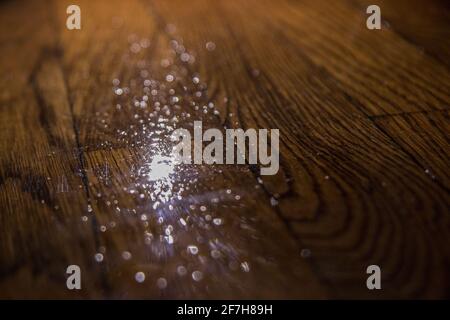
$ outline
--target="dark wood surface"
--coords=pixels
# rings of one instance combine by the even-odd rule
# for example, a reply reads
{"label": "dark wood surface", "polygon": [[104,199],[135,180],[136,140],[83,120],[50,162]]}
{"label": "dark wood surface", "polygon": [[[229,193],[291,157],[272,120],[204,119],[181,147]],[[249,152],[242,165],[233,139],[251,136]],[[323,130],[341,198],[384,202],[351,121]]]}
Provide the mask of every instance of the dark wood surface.
{"label": "dark wood surface", "polygon": [[[65,26],[67,1],[5,1],[0,4],[0,209],[0,298],[450,298],[450,234],[449,197],[450,10],[446,1],[375,1],[382,8],[383,30],[367,30],[365,8],[374,1],[358,0],[323,1],[313,0],[291,1],[76,1],[81,8],[82,30],[68,31]],[[174,124],[174,115],[181,126],[200,118],[206,128],[280,128],[280,170],[276,176],[258,176],[257,167],[243,165],[163,167],[175,171],[169,180],[147,182],[153,159],[165,152],[166,127]],[[82,291],[69,291],[66,287],[66,268],[73,263],[82,269]],[[382,290],[369,291],[366,287],[366,266],[378,264],[382,271]],[[134,98],[142,97],[145,78],[158,82],[158,93],[150,95],[147,107],[134,107]],[[130,91],[115,95],[114,78]],[[145,282],[134,281],[136,272],[145,272]],[[170,102],[171,89],[180,99],[179,103]],[[175,82],[165,82],[166,74],[175,74]],[[198,254],[189,251],[188,246],[196,246]],[[95,254],[102,253],[103,261],[96,261]],[[124,252],[131,253],[131,259],[124,259]]]}

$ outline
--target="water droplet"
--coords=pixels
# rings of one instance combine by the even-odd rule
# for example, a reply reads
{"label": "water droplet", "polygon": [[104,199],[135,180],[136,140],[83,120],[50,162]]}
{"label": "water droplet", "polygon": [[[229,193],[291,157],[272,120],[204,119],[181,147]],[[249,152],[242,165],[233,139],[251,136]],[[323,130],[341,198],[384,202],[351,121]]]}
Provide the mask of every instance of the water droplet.
{"label": "water droplet", "polygon": [[197,246],[193,245],[189,245],[187,248],[188,252],[193,255],[196,255],[198,252],[199,251]]}
{"label": "water droplet", "polygon": [[145,274],[142,272],[137,272],[135,275],[135,280],[139,283],[141,283],[145,281]]}
{"label": "water droplet", "polygon": [[122,252],[122,258],[125,260],[130,260],[132,256],[130,252],[129,251],[126,251]]}
{"label": "water droplet", "polygon": [[273,206],[277,206],[278,204],[278,200],[273,197],[271,197],[270,200],[270,204]]}
{"label": "water droplet", "polygon": [[173,231],[173,227],[172,225],[168,225],[166,229],[165,230],[166,235],[170,235]]}
{"label": "water droplet", "polygon": [[203,273],[200,271],[194,271],[192,274],[192,276],[193,280],[197,281],[201,281],[203,278]]}
{"label": "water droplet", "polygon": [[169,236],[165,236],[165,240],[166,240],[168,244],[172,244],[174,243],[174,239],[172,235],[167,235]]}
{"label": "water droplet", "polygon": [[94,257],[97,262],[102,262],[104,258],[103,254],[99,253],[96,253]]}
{"label": "water droplet", "polygon": [[215,43],[211,41],[207,42],[205,46],[208,51],[214,51],[216,47]]}
{"label": "water droplet", "polygon": [[132,51],[134,53],[138,53],[141,49],[141,47],[139,43],[133,43],[130,47],[130,51]]}
{"label": "water droplet", "polygon": [[311,253],[312,252],[308,249],[302,249],[300,255],[301,253],[301,257],[305,258],[310,257]]}
{"label": "water droplet", "polygon": [[163,289],[165,289],[167,286],[167,280],[165,278],[161,277],[162,278],[158,278],[156,283],[158,287],[158,288]]}
{"label": "water droplet", "polygon": [[177,270],[178,275],[183,276],[185,276],[187,273],[187,269],[183,266],[179,266],[178,265]]}
{"label": "water droplet", "polygon": [[165,68],[169,66],[170,65],[170,61],[168,59],[165,59],[161,60],[161,66]]}
{"label": "water droplet", "polygon": [[221,254],[219,250],[215,250],[215,249],[211,251],[211,256],[215,259],[216,259],[220,258]]}
{"label": "water droplet", "polygon": [[140,44],[142,48],[148,48],[150,45],[150,40],[145,38],[143,39],[141,39]]}
{"label": "water droplet", "polygon": [[248,263],[249,262],[243,262],[242,261],[241,266],[242,271],[247,272],[251,271],[250,270],[250,267]]}
{"label": "water droplet", "polygon": [[166,81],[168,82],[172,82],[174,80],[174,76],[170,74],[169,73],[166,77]]}
{"label": "water droplet", "polygon": [[180,57],[180,59],[184,62],[188,62],[190,58],[190,55],[187,53],[182,53]]}

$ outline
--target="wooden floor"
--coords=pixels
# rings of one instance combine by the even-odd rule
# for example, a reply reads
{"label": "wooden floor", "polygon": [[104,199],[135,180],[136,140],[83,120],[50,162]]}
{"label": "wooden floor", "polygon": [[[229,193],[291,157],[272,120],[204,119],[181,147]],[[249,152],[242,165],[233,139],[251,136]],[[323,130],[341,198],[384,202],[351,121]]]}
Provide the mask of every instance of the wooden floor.
{"label": "wooden floor", "polygon": [[[450,69],[450,8],[447,2],[418,0],[374,1],[382,8],[383,30],[368,31],[366,24],[368,0],[234,1],[79,0],[83,28],[71,31],[66,29],[66,7],[75,1],[10,1],[0,2],[0,298],[450,298],[450,164],[449,139]],[[198,165],[175,167],[164,158],[168,128],[187,125],[201,119],[205,128],[280,128],[280,170],[276,176],[259,176],[257,165]],[[66,289],[66,266],[78,264],[82,272],[82,291]],[[366,289],[366,267],[373,264],[381,266],[382,290]]]}

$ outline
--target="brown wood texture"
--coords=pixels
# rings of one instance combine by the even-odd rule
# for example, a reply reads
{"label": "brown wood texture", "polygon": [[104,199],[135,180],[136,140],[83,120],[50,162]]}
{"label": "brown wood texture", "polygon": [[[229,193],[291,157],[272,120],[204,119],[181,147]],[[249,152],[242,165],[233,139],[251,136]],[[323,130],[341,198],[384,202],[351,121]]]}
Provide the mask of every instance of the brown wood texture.
{"label": "brown wood texture", "polygon": [[[450,10],[446,1],[376,1],[383,15],[383,30],[367,30],[365,9],[373,1],[357,0],[323,1],[215,1],[85,0],[75,3],[81,7],[82,30],[66,29],[68,1],[7,1],[0,3],[0,131],[0,298],[450,298],[450,198],[449,194]],[[280,170],[275,176],[260,176],[257,165],[166,165],[163,155],[167,150],[168,128],[192,125],[192,120],[202,120],[204,128],[280,128]],[[82,271],[82,291],[66,289],[67,265],[78,264]],[[375,264],[382,268],[382,290],[366,289],[366,267]],[[137,272],[146,274],[142,284],[134,279]],[[155,181],[150,175],[174,173]]]}

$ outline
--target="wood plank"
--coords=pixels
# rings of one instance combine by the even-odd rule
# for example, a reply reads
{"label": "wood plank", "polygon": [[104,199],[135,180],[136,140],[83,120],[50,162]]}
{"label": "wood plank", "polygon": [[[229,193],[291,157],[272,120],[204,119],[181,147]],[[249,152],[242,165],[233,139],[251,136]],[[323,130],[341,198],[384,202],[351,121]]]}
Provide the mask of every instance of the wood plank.
{"label": "wood plank", "polygon": [[450,188],[450,178],[448,168],[448,163],[450,162],[448,150],[450,146],[449,141],[449,111],[443,111],[441,112],[419,113],[413,113],[401,115],[373,118],[376,123],[400,146],[417,161],[431,179],[436,180],[444,186],[448,191]]}
{"label": "wood plank", "polygon": [[426,2],[418,0],[408,1],[410,0],[388,1],[380,0],[376,1],[356,0],[357,6],[363,10],[372,4],[378,5],[382,12],[382,18],[387,25],[403,38],[407,41],[416,46],[427,55],[429,55],[448,67],[450,59],[450,27],[450,9],[446,1],[436,0]]}
{"label": "wood plank", "polygon": [[[49,25],[51,18],[50,12],[36,2],[6,4],[6,13],[34,11],[34,15],[23,20],[21,28],[15,29],[15,24],[8,19],[2,20],[2,29],[20,42],[9,42],[3,51],[1,91],[2,92],[0,126],[2,130],[0,164],[0,200],[2,210],[0,240],[1,251],[0,260],[0,294],[1,298],[75,297],[86,296],[86,292],[76,293],[60,289],[65,287],[65,272],[68,264],[77,264],[87,271],[97,267],[85,256],[95,245],[95,239],[91,229],[82,226],[80,213],[86,211],[87,204],[78,155],[78,149],[72,123],[70,107],[58,53],[54,49],[54,31]],[[86,287],[91,288],[94,297],[101,287],[100,277],[91,278],[86,274]],[[33,35],[33,41],[25,41],[28,35]],[[43,26],[35,30],[37,24]]]}
{"label": "wood plank", "polygon": [[[302,59],[310,60],[333,75],[342,85],[341,89],[361,101],[364,112],[369,115],[439,109],[448,108],[448,70],[434,60],[426,56],[423,51],[401,38],[393,30],[386,28],[379,32],[372,32],[365,27],[366,17],[365,11],[341,1],[331,3],[303,1],[305,2],[283,2],[273,8],[269,17],[265,14],[263,5],[255,6],[262,9],[253,13],[267,18],[264,29],[267,34],[275,34],[274,41],[284,48],[291,46],[291,57],[302,57]],[[292,14],[286,15],[286,10]]]}
{"label": "wood plank", "polygon": [[[338,297],[374,297],[363,285],[366,265],[381,263],[388,279],[381,297],[442,295],[446,289],[445,280],[449,251],[442,245],[442,238],[448,238],[447,222],[443,226],[434,219],[447,219],[445,214],[448,202],[448,193],[428,178],[410,156],[406,153],[367,116],[367,104],[329,65],[324,66],[317,50],[330,44],[310,39],[318,33],[300,39],[296,33],[324,28],[324,21],[306,15],[324,9],[320,2],[316,5],[309,3],[294,13],[303,17],[291,26],[288,33],[277,29],[290,15],[281,14],[283,3],[266,14],[268,3],[222,3],[213,10],[204,3],[194,6],[180,3],[174,7],[157,2],[155,7],[160,16],[177,27],[179,38],[198,55],[198,60],[205,61],[200,72],[207,83],[216,83],[211,78],[220,77],[222,94],[230,98],[228,124],[244,127],[281,128],[283,174],[271,179],[263,178],[265,187],[270,196],[279,196],[279,212],[288,222],[301,247],[312,250],[312,262],[323,281],[327,282]],[[359,50],[359,59],[372,63],[372,53]],[[203,48],[209,40],[217,45],[212,54]],[[387,39],[389,48],[400,39],[393,33]],[[193,15],[203,17],[201,26],[190,23]],[[371,85],[365,88],[371,95],[377,86]],[[353,11],[351,7],[338,7],[343,11]],[[303,53],[307,45],[316,50]],[[421,256],[417,255],[416,247],[422,247]],[[405,54],[415,54],[411,50],[404,48]],[[437,272],[432,275],[427,272],[431,268]],[[432,241],[434,230],[440,230]],[[407,103],[399,102],[401,110]],[[394,86],[401,87],[400,80]],[[411,265],[421,266],[414,270]]]}
{"label": "wood plank", "polygon": [[[146,180],[154,158],[166,155],[169,127],[190,126],[195,119],[202,120],[205,127],[222,128],[220,116],[210,111],[205,116],[203,106],[215,101],[202,85],[193,83],[195,65],[182,62],[181,53],[176,52],[158,21],[154,21],[146,6],[140,1],[109,3],[108,11],[99,16],[94,4],[87,2],[82,4],[86,11],[96,15],[95,21],[88,16],[83,32],[91,36],[97,29],[96,41],[61,30],[61,45],[68,50],[64,60],[67,68],[74,68],[69,75],[69,86],[74,94],[76,120],[84,153],[91,204],[100,226],[106,227],[108,231],[100,233],[102,250],[106,250],[104,263],[108,271],[107,280],[111,295],[118,297],[151,297],[232,298],[268,297],[291,298],[320,296],[325,294],[308,264],[300,257],[300,251],[262,191],[246,193],[258,186],[251,171],[227,167],[210,169],[208,165],[176,169],[176,175],[166,181],[150,183]],[[137,271],[145,272],[147,279],[144,287],[132,279]],[[118,12],[122,27],[109,29],[105,27]],[[145,107],[134,107],[133,100],[146,94],[149,98]],[[158,92],[155,96],[145,90],[144,80],[153,81]],[[81,81],[83,73],[82,65],[98,77]],[[127,91],[118,96],[111,81],[116,78],[121,81],[119,87]],[[200,253],[192,257],[185,253],[189,245],[197,245]],[[155,285],[161,276],[167,281],[167,289],[162,291]],[[171,89],[175,91],[180,100],[177,104],[169,103]],[[122,251],[132,252],[132,262],[123,262]],[[189,273],[188,277],[177,274],[177,266],[185,266]],[[196,271],[202,272],[204,279],[197,283],[192,277]],[[174,74],[178,78],[171,84],[165,80],[166,74]],[[274,242],[263,234],[272,234],[282,241]],[[260,289],[261,279],[265,279],[267,290]],[[216,226],[213,219],[223,219],[225,223]],[[97,44],[88,47],[81,45],[84,41]],[[191,110],[194,102],[200,106],[201,110]],[[302,283],[303,287],[291,287],[292,282]],[[195,91],[201,91],[203,96],[195,98]],[[104,44],[115,43],[105,51]],[[203,206],[209,209],[204,212],[198,209]],[[167,190],[159,190],[161,182]],[[210,179],[219,174],[222,179]],[[172,230],[169,239],[166,230]],[[261,197],[265,203],[257,203]],[[149,233],[153,240],[149,244]],[[170,65],[163,67],[166,60]],[[71,57],[78,57],[75,63]],[[162,222],[158,218],[168,219]]]}

